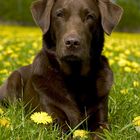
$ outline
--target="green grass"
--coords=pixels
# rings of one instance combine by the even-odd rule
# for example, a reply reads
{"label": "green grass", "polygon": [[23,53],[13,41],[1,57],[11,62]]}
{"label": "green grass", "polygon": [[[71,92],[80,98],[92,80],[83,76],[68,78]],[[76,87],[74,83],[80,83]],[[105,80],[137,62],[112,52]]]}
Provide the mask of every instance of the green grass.
{"label": "green grass", "polygon": [[136,0],[117,0],[117,3],[123,8],[124,12],[121,20],[119,24],[119,26],[117,26],[117,29],[123,31],[140,32],[140,26],[139,28],[140,22],[140,1]]}
{"label": "green grass", "polygon": [[[29,24],[27,25],[32,24],[32,25],[34,24],[30,9],[31,3],[35,0],[8,0],[8,4],[6,1],[2,1],[2,0],[0,2],[1,7],[0,14],[0,20],[7,22],[12,22],[10,23],[17,22],[21,24],[25,24],[23,25]],[[11,5],[13,6],[8,6]]]}
{"label": "green grass", "polygon": [[[103,135],[104,139],[111,140],[136,140],[140,139],[140,134],[136,131],[134,126],[132,122],[135,117],[140,116],[140,53],[140,34],[113,33],[111,37],[106,36],[105,48],[103,52],[109,59],[112,69],[114,73],[114,84],[110,93],[109,100],[109,117],[110,131],[105,130]],[[12,71],[24,65],[31,63],[35,55],[41,48],[41,32],[36,28],[9,26],[0,26],[0,83],[1,85],[4,81]],[[55,140],[60,139],[60,135],[57,126],[48,125],[50,126],[46,127],[43,125],[38,125],[30,120],[31,110],[28,114],[24,113],[24,107],[21,102],[10,106],[9,108],[3,108],[4,114],[0,114],[0,120],[7,117],[10,123],[8,127],[2,126],[0,124],[0,140],[37,140]],[[62,139],[66,139],[65,134]],[[134,82],[137,83],[134,86]]]}

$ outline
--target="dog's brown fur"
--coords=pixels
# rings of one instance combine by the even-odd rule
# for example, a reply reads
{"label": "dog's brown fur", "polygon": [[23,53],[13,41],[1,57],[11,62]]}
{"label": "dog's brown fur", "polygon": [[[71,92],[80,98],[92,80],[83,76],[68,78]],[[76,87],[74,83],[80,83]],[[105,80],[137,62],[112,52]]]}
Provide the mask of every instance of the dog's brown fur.
{"label": "dog's brown fur", "polygon": [[[13,102],[18,98],[23,98],[24,103],[30,103],[32,107],[38,110],[46,111],[56,119],[57,123],[61,125],[63,130],[67,132],[68,126],[64,123],[66,122],[73,128],[86,118],[88,123],[88,129],[92,131],[100,130],[101,126],[105,127],[107,123],[108,106],[107,104],[109,91],[112,85],[113,79],[113,75],[106,58],[101,55],[104,41],[104,32],[111,34],[112,29],[116,26],[120,19],[122,13],[122,9],[108,0],[40,0],[33,3],[31,10],[36,23],[39,25],[43,32],[43,47],[39,54],[37,55],[32,64],[21,68],[13,72],[6,81],[0,88],[0,99],[2,100],[5,98]],[[95,135],[94,139],[98,139]]]}

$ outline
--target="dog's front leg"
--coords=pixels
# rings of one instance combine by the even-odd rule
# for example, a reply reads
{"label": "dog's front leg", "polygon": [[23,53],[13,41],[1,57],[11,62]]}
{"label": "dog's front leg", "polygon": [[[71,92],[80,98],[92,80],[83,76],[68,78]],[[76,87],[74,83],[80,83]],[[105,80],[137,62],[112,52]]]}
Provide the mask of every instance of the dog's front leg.
{"label": "dog's front leg", "polygon": [[63,124],[66,123],[72,128],[76,127],[80,122],[80,112],[75,102],[70,96],[66,89],[63,83],[64,82],[60,80],[60,76],[58,79],[58,75],[54,77],[56,78],[52,80],[49,78],[37,75],[33,75],[32,78],[32,84],[34,89],[37,93],[39,97],[41,105],[44,111],[48,112],[51,115],[55,114],[54,115],[54,116],[59,123],[59,124]]}
{"label": "dog's front leg", "polygon": [[23,80],[20,73],[17,71],[12,72],[11,74],[5,82],[0,88],[0,101],[3,101],[5,99],[9,101],[7,102],[11,102],[11,103],[16,101],[18,99],[22,97],[23,85]]}
{"label": "dog's front leg", "polygon": [[99,136],[100,134],[98,133],[103,133],[103,129],[109,129],[108,124],[108,96],[104,96],[106,97],[102,97],[102,99],[100,99],[100,100],[97,106],[98,106],[97,109],[97,111],[91,116],[90,121],[94,123],[89,124],[89,125],[92,131],[93,130],[95,132],[92,136],[92,139],[95,140],[101,140],[100,136]]}

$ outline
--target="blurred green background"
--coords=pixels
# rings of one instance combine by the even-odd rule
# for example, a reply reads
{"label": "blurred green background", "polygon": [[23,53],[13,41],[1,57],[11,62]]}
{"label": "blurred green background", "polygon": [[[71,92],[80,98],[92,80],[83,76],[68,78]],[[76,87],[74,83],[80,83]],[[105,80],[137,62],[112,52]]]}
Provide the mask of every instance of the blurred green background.
{"label": "blurred green background", "polygon": [[[30,12],[30,8],[31,2],[34,0],[0,0],[0,23],[7,24],[13,24],[30,25],[35,25]],[[140,0],[112,0],[114,1],[123,7],[124,11],[124,14],[122,19],[119,25],[116,30],[118,31],[133,32],[140,32]]]}

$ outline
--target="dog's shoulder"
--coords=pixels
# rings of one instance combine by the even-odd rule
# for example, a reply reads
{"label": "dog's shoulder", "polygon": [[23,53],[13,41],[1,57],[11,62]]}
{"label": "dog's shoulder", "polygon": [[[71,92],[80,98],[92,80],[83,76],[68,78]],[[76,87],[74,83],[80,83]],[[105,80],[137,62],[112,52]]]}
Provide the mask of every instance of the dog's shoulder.
{"label": "dog's shoulder", "polygon": [[49,63],[47,55],[42,49],[36,56],[33,61],[32,65],[31,66],[31,73],[32,75],[36,74],[37,75],[45,75],[47,67],[49,66]]}
{"label": "dog's shoulder", "polygon": [[97,74],[96,87],[98,91],[98,96],[104,96],[108,94],[111,87],[113,83],[113,73],[109,65],[108,59],[104,56],[101,56],[100,63],[100,67]]}

